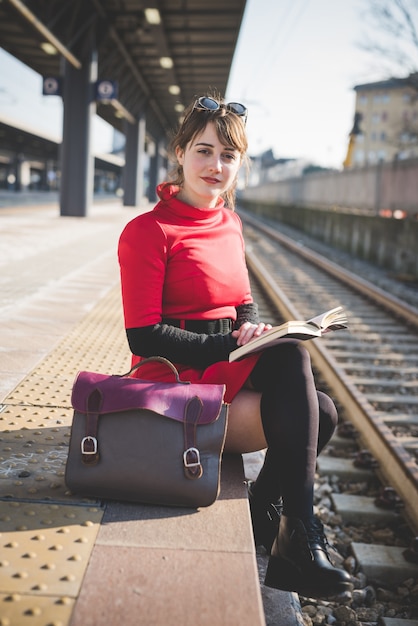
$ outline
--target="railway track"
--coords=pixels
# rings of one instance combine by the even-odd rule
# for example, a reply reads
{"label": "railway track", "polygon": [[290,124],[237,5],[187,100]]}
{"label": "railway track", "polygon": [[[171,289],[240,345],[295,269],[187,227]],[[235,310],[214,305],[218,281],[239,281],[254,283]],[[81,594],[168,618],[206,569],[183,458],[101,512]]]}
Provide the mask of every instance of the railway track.
{"label": "railway track", "polygon": [[[370,484],[378,480],[368,491],[374,494],[372,508],[381,507],[387,514],[385,523],[406,524],[409,530],[404,551],[399,546],[399,537],[394,540],[398,551],[409,558],[406,570],[418,577],[418,410],[418,310],[406,302],[341,267],[296,241],[279,233],[277,229],[246,214],[241,214],[247,246],[247,260],[257,299],[262,301],[261,318],[278,323],[290,319],[306,319],[339,305],[344,306],[349,322],[349,330],[326,334],[322,339],[307,342],[315,370],[336,400],[343,415],[342,436],[337,436],[331,455],[340,457],[337,464],[330,456],[318,461],[318,470],[340,474],[340,487],[364,480],[361,471],[369,472]],[[333,501],[342,508],[349,524],[356,519],[360,524],[370,520],[375,526],[377,518],[362,498],[353,499],[343,494],[334,494]],[[382,558],[392,559],[384,545],[381,549]],[[397,579],[395,567],[387,574]],[[400,572],[398,584],[405,574]]]}

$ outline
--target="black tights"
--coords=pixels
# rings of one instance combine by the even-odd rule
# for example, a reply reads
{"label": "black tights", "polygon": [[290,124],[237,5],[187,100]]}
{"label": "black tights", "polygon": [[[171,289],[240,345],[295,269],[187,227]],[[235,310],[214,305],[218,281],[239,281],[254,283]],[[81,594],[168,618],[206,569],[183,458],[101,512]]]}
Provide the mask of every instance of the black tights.
{"label": "black tights", "polygon": [[263,428],[268,446],[264,464],[253,486],[253,494],[258,500],[266,502],[276,502],[279,496],[283,496],[283,514],[306,520],[313,515],[313,490],[317,456],[332,436],[338,421],[337,411],[333,402],[327,395],[316,390],[309,353],[301,343],[291,340],[286,341],[263,352],[251,375],[251,383],[256,390],[261,392],[261,413]]}

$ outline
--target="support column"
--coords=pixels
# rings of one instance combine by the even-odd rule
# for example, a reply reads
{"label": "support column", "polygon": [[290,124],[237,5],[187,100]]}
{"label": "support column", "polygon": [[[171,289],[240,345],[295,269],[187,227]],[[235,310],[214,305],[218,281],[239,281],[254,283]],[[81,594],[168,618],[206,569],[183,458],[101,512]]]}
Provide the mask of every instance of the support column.
{"label": "support column", "polygon": [[11,175],[14,177],[14,191],[18,192],[22,191],[23,186],[22,185],[22,172],[23,154],[16,154],[14,161],[14,174]]}
{"label": "support column", "polygon": [[125,124],[125,135],[126,139],[125,150],[125,164],[123,172],[123,179],[124,197],[123,202],[124,206],[135,206],[139,205],[144,194],[144,175],[145,153],[145,141],[146,129],[145,116],[142,115],[136,123],[132,124],[126,121]]}
{"label": "support column", "polygon": [[63,116],[63,140],[61,150],[60,212],[62,216],[86,216],[93,199],[94,162],[91,152],[91,119],[96,109],[96,105],[93,99],[93,84],[97,77],[97,53],[95,47],[95,32],[91,29],[77,47],[76,52],[82,63],[82,69],[77,69],[65,61],[63,101],[64,105]]}
{"label": "support column", "polygon": [[57,170],[56,162],[52,159],[45,160],[44,173],[44,178],[43,182],[44,184],[44,188],[49,191],[57,189],[57,181],[56,168]]}
{"label": "support column", "polygon": [[44,191],[47,190],[49,191],[48,178],[48,161],[46,158],[43,162],[43,166],[40,173],[40,189]]}
{"label": "support column", "polygon": [[148,198],[150,202],[154,202],[157,200],[156,187],[159,183],[164,182],[160,178],[161,173],[163,165],[163,158],[161,152],[162,144],[162,140],[157,140],[155,145],[155,149],[150,161],[149,180]]}

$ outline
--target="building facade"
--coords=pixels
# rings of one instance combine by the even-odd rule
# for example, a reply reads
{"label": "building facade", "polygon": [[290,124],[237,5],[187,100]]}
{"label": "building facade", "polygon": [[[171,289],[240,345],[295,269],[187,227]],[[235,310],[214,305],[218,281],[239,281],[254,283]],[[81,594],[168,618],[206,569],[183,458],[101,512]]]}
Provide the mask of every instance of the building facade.
{"label": "building facade", "polygon": [[418,156],[418,71],[405,78],[392,78],[387,80],[355,86],[356,98],[355,110],[357,123],[352,136],[353,146],[349,166],[353,167],[413,158]]}

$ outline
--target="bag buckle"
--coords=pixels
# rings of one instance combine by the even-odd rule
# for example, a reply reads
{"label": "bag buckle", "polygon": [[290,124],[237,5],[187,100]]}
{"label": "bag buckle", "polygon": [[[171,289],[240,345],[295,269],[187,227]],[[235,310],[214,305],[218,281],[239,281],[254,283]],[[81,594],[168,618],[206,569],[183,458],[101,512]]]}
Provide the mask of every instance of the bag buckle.
{"label": "bag buckle", "polygon": [[[97,440],[95,437],[91,436],[86,436],[82,439],[81,444],[81,453],[84,455],[93,455],[97,454],[98,444]],[[92,443],[93,449],[91,450],[86,450],[86,444],[90,447]]]}
{"label": "bag buckle", "polygon": [[[194,447],[190,447],[184,451],[183,455],[184,471],[187,478],[192,479],[197,479],[201,477],[203,473],[203,469],[200,460],[200,453],[198,449]],[[187,458],[190,457],[190,460]]]}
{"label": "bag buckle", "polygon": [[[198,449],[194,447],[191,447],[186,450],[185,450],[183,454],[183,458],[184,466],[187,468],[196,467],[200,465],[200,453]],[[188,458],[189,454],[193,456],[191,457],[197,459],[195,462],[188,461]]]}

